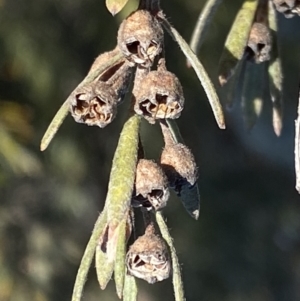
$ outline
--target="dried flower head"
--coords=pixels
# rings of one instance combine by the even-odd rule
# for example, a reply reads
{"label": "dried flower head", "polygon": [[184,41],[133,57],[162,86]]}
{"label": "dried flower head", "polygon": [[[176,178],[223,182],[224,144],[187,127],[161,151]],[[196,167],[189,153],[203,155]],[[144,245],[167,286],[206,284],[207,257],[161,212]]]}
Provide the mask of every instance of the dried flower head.
{"label": "dried flower head", "polygon": [[158,70],[156,71],[152,71],[147,74],[135,91],[135,102],[134,109],[137,114],[141,115],[151,123],[155,123],[155,119],[167,119],[165,118],[175,119],[179,117],[184,105],[184,99],[182,87],[177,77],[172,73],[165,70]]}
{"label": "dried flower head", "polygon": [[102,128],[108,125],[113,120],[115,116],[117,111],[116,106],[116,102],[117,96],[111,87],[105,83],[100,82],[87,85],[76,91],[76,93],[71,103],[70,107],[70,111],[76,122],[84,123],[90,126],[98,126]]}
{"label": "dried flower head", "polygon": [[192,187],[195,183],[197,179],[197,169],[194,157],[188,147],[180,143],[176,143],[174,144],[167,144],[163,150],[161,156],[160,162],[162,167],[166,174],[169,182],[170,187],[174,189],[179,196],[183,186]]}
{"label": "dried flower head", "polygon": [[272,43],[270,30],[269,29],[265,24],[261,23],[255,22],[252,26],[247,46],[246,50],[249,56],[247,57],[251,60],[253,60],[257,63],[259,63],[270,60],[270,55]]}
{"label": "dried flower head", "polygon": [[290,18],[295,16],[296,15],[300,16],[300,0],[273,0],[273,2],[277,10],[285,15],[286,18]]}
{"label": "dried flower head", "polygon": [[138,278],[144,279],[147,282],[152,284],[163,280],[168,278],[170,274],[171,267],[168,250],[166,244],[160,237],[155,234],[154,226],[151,223],[147,228],[145,234],[139,237],[130,248],[127,254],[126,258],[126,262],[128,273]]}
{"label": "dried flower head", "polygon": [[156,56],[162,51],[163,39],[163,30],[159,22],[149,11],[145,10],[137,10],[130,15],[124,20],[120,26],[118,33],[118,45],[120,49],[124,55],[131,63],[141,65],[145,67],[151,66]]}
{"label": "dried flower head", "polygon": [[133,198],[133,207],[144,207],[148,210],[152,209],[157,210],[161,209],[166,206],[167,201],[169,197],[168,181],[161,167],[156,163],[150,160],[140,159],[137,165],[135,185],[135,192]]}

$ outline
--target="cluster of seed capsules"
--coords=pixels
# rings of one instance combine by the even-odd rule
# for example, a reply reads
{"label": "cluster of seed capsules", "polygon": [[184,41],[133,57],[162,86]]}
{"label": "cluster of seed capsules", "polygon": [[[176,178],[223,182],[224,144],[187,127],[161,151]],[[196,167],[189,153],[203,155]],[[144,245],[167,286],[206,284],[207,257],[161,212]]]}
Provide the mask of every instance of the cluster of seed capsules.
{"label": "cluster of seed capsules", "polygon": [[[164,32],[159,20],[156,16],[158,8],[152,7],[151,9],[141,7],[123,20],[118,32],[118,42],[116,48],[99,56],[92,65],[90,73],[119,53],[122,53],[122,58],[103,72],[95,79],[77,89],[70,103],[70,111],[75,121],[92,126],[104,127],[111,123],[116,115],[118,106],[124,99],[133,80],[132,99],[132,108],[136,114],[143,117],[151,124],[160,123],[164,137],[165,145],[158,163],[144,158],[143,155],[139,155],[131,204],[133,208],[140,208],[146,214],[150,214],[165,207],[170,195],[170,187],[180,196],[185,189],[193,188],[197,179],[197,169],[194,157],[190,150],[183,144],[175,140],[165,119],[175,119],[179,117],[183,109],[184,99],[182,87],[177,77],[167,70],[164,55]],[[129,274],[152,283],[168,278],[171,270],[170,256],[165,242],[156,232],[152,217],[145,227],[145,234],[137,239],[130,247],[126,257],[127,270]],[[199,210],[194,212],[194,218],[198,218]],[[141,145],[139,154],[143,153]]]}

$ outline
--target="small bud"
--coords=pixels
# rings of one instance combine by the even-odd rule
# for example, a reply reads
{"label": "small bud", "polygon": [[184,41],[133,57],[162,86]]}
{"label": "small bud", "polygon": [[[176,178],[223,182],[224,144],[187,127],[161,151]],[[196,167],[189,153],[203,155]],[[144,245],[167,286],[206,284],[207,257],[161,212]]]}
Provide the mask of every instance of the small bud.
{"label": "small bud", "polygon": [[98,126],[102,128],[108,125],[113,120],[115,116],[117,111],[116,106],[116,101],[117,97],[115,93],[110,86],[105,83],[99,82],[95,83],[89,84],[77,90],[75,95],[71,103],[70,111],[76,122],[84,123],[90,126]]}
{"label": "small bud", "polygon": [[249,59],[255,61],[255,63],[259,63],[270,60],[271,45],[272,45],[270,30],[269,29],[265,24],[261,23],[255,22],[252,26],[247,46],[246,51],[247,51],[249,55]]}
{"label": "small bud", "polygon": [[161,165],[167,176],[169,183],[170,187],[174,189],[177,194],[180,195],[183,186],[193,187],[197,179],[197,169],[194,157],[190,150],[184,145],[180,143],[176,143],[172,144],[166,144],[166,145],[162,152],[160,161]]}
{"label": "small bud", "polygon": [[161,167],[156,163],[150,160],[140,159],[137,165],[135,185],[135,192],[133,198],[133,207],[144,207],[150,210],[153,208],[157,210],[161,209],[166,206],[167,201],[169,197],[168,181]]}
{"label": "small bud", "polygon": [[145,67],[151,66],[156,56],[162,51],[163,37],[163,30],[159,22],[149,11],[145,10],[137,10],[130,15],[124,20],[120,26],[118,33],[118,45],[120,49],[124,55],[131,63],[141,65]]}
{"label": "small bud", "polygon": [[284,14],[286,18],[290,18],[295,16],[296,15],[300,16],[300,1],[298,0],[273,0],[273,2],[277,10],[278,11]]}
{"label": "small bud", "polygon": [[184,105],[184,99],[182,87],[177,77],[172,73],[165,70],[159,70],[155,71],[152,71],[148,73],[138,87],[134,89],[135,102],[134,109],[137,114],[142,116],[151,123],[155,123],[155,119],[167,119],[165,118],[175,119],[179,117]]}
{"label": "small bud", "polygon": [[168,278],[170,274],[171,267],[168,250],[166,244],[160,237],[155,234],[154,226],[151,223],[147,228],[145,234],[139,237],[130,248],[127,254],[126,258],[126,262],[128,273],[133,276],[143,279],[148,282],[152,284],[163,280]]}

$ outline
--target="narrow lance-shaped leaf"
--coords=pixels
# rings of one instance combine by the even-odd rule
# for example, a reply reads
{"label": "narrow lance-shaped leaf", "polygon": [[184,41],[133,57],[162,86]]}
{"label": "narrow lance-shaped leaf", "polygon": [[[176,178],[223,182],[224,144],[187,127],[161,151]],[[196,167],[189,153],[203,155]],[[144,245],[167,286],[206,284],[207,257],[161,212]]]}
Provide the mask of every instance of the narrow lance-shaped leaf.
{"label": "narrow lance-shaped leaf", "polygon": [[41,141],[40,149],[43,151],[47,148],[53,138],[66,117],[69,109],[69,105],[72,99],[76,93],[76,91],[86,84],[93,81],[102,73],[108,68],[113,65],[122,60],[124,56],[120,52],[116,52],[115,56],[114,56],[104,64],[100,66],[88,74],[84,79],[73,91],[69,96],[54,117],[46,131]]}
{"label": "narrow lance-shaped leaf", "polygon": [[95,250],[99,242],[99,238],[103,232],[107,224],[106,214],[106,210],[105,208],[99,216],[95,224],[93,231],[86,248],[79,267],[76,278],[73,291],[72,297],[72,301],[80,301],[82,296],[84,286],[87,276],[89,270],[95,253]]}
{"label": "narrow lance-shaped leaf", "polygon": [[106,6],[109,11],[113,16],[120,12],[126,4],[129,1],[127,0],[106,0]]}
{"label": "narrow lance-shaped leaf", "polygon": [[46,149],[58,130],[61,125],[68,114],[69,106],[69,99],[67,99],[60,108],[55,115],[53,119],[47,129],[42,139],[40,147],[40,150],[43,151]]}
{"label": "narrow lance-shaped leaf", "polygon": [[117,243],[116,255],[114,269],[114,276],[117,294],[120,299],[122,298],[123,294],[124,283],[126,266],[125,264],[126,250],[126,223],[129,217],[125,217],[121,222],[120,226],[121,228],[119,232],[119,235]]}
{"label": "narrow lance-shaped leaf", "polygon": [[[221,4],[222,0],[208,0],[202,10],[199,16],[195,27],[192,36],[190,44],[191,50],[195,52],[195,54],[197,54],[205,38],[207,30],[216,11],[219,5]],[[188,67],[191,67],[189,60],[187,60],[187,63]]]}
{"label": "narrow lance-shaped leaf", "polygon": [[[197,220],[199,218],[200,212],[200,197],[198,185],[196,182],[193,187],[183,186],[180,196],[182,203],[186,210],[190,215],[192,217]],[[172,120],[167,120],[167,124],[175,142],[178,143],[183,143],[184,145],[184,142],[178,127],[176,121]]]}
{"label": "narrow lance-shaped leaf", "polygon": [[108,209],[108,222],[109,226],[108,235],[108,248],[107,252],[111,260],[114,258],[116,249],[116,244],[118,237],[118,233],[120,230],[120,224],[126,216],[130,206],[135,177],[135,173],[137,161],[138,143],[139,139],[138,138],[140,119],[137,115],[133,115],[126,122],[121,133],[116,151],[114,157],[111,170],[106,202]]}
{"label": "narrow lance-shaped leaf", "polygon": [[255,124],[262,111],[264,94],[264,89],[266,73],[266,63],[257,64],[247,61],[244,63],[246,64],[245,73],[243,84],[242,97],[242,108],[244,121],[247,129],[250,130]]}
{"label": "narrow lance-shaped leaf", "polygon": [[161,13],[159,13],[159,17],[164,27],[168,32],[171,36],[178,44],[188,60],[189,60],[197,75],[205,91],[213,111],[216,120],[219,128],[224,129],[225,127],[225,123],[223,111],[217,94],[213,84],[210,79],[203,66],[198,59],[194,52],[192,51],[187,43],[181,36],[175,28],[171,26],[169,22],[165,18],[165,16]]}
{"label": "narrow lance-shaped leaf", "polygon": [[175,248],[167,226],[161,213],[162,212],[157,212],[156,215],[157,224],[158,224],[162,236],[168,245],[170,249],[171,255],[173,273],[172,277],[174,290],[175,300],[176,301],[185,301],[183,285],[180,268],[179,262],[177,257]]}
{"label": "narrow lance-shaped leaf", "polygon": [[296,189],[300,194],[300,84],[299,86],[299,91],[298,110],[298,115],[295,124],[295,164],[296,182]]}
{"label": "narrow lance-shaped leaf", "polygon": [[246,46],[258,3],[258,0],[245,0],[235,19],[230,31],[227,37],[222,55],[221,56],[219,67],[219,81],[221,85],[226,84],[229,78],[234,74],[237,64],[242,58],[244,54],[245,46]]}
{"label": "narrow lance-shaped leaf", "polygon": [[123,295],[123,301],[135,301],[137,300],[137,296],[138,290],[135,277],[134,277],[130,275],[126,274],[125,277]]}
{"label": "narrow lance-shaped leaf", "polygon": [[273,128],[276,135],[280,136],[282,128],[283,110],[282,86],[283,82],[282,80],[283,76],[282,73],[281,60],[279,54],[277,42],[277,21],[276,12],[274,7],[272,1],[269,1],[269,10],[268,14],[269,20],[269,27],[271,31],[272,37],[272,43],[271,60],[269,63],[268,74],[269,72],[269,82],[270,94],[272,102],[273,120]]}
{"label": "narrow lance-shaped leaf", "polygon": [[[97,278],[101,289],[105,289],[110,279],[111,279],[114,268],[114,262],[109,262],[108,260],[107,253],[102,250],[102,244],[106,244],[107,242],[107,230],[104,228],[102,233],[98,241],[99,242],[96,248],[96,254],[95,259]],[[107,212],[103,213],[105,219],[105,223],[107,223]]]}
{"label": "narrow lance-shaped leaf", "polygon": [[242,59],[242,60],[238,62],[237,68],[235,73],[234,74],[229,80],[225,86],[223,86],[222,92],[224,92],[224,98],[223,100],[227,110],[231,110],[237,101],[240,101],[241,97],[242,90],[246,64],[245,58]]}

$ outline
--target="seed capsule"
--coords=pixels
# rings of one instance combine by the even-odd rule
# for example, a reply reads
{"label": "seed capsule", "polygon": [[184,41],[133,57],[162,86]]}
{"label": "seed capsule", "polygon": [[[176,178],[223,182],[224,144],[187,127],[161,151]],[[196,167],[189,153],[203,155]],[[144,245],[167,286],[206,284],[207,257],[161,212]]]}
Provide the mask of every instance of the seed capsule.
{"label": "seed capsule", "polygon": [[177,194],[180,195],[183,186],[193,187],[197,179],[197,169],[194,157],[190,150],[184,145],[180,143],[166,145],[162,152],[160,161],[161,165],[167,176],[169,183],[170,187],[174,189]]}
{"label": "seed capsule", "polygon": [[184,105],[184,99],[182,87],[177,77],[172,73],[165,70],[159,70],[155,71],[152,71],[147,74],[144,79],[135,90],[135,102],[134,109],[137,114],[141,115],[151,123],[154,124],[156,119],[167,119],[165,118],[175,119],[179,117]]}
{"label": "seed capsule", "polygon": [[120,26],[118,33],[118,44],[119,48],[127,59],[133,64],[143,65],[143,67],[147,67],[151,66],[156,56],[161,52],[163,43],[163,30],[159,22],[149,11],[145,10],[137,10],[130,15],[124,20]]}
{"label": "seed capsule", "polygon": [[95,125],[103,128],[109,124],[115,118],[117,110],[116,107],[116,102],[117,96],[111,87],[105,83],[98,82],[97,84],[90,84],[81,88],[82,89],[77,90],[75,96],[71,102],[70,111],[76,122],[84,123],[90,126],[94,126]]}
{"label": "seed capsule", "polygon": [[153,225],[149,225],[146,230],[145,234],[139,237],[130,248],[127,254],[126,258],[126,262],[128,273],[133,276],[143,279],[148,282],[152,284],[163,280],[168,278],[171,270],[171,266],[167,247],[165,243],[159,236],[155,235],[155,233]]}
{"label": "seed capsule", "polygon": [[136,174],[135,187],[135,191],[132,202],[134,207],[144,207],[148,210],[154,209],[155,210],[159,210],[166,206],[167,201],[169,197],[168,181],[161,167],[156,163],[150,160],[140,159],[137,166]]}
{"label": "seed capsule", "polygon": [[252,26],[247,46],[247,50],[249,55],[249,59],[255,61],[255,63],[259,63],[270,60],[270,56],[271,46],[272,44],[270,31],[268,27],[264,24],[255,22]]}
{"label": "seed capsule", "polygon": [[286,18],[290,18],[295,16],[296,15],[300,16],[300,1],[298,0],[273,0],[273,2],[277,10],[285,15]]}

